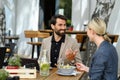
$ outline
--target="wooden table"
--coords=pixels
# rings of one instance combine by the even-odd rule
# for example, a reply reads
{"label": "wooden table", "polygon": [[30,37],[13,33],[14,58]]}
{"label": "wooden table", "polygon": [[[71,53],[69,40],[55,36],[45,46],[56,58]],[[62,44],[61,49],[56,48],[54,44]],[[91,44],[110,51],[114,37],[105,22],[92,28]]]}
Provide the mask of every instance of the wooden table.
{"label": "wooden table", "polygon": [[11,42],[12,44],[12,40],[18,40],[20,38],[17,36],[5,36],[5,39],[8,39],[10,44]]}
{"label": "wooden table", "polygon": [[[66,30],[66,34],[86,34],[86,31],[74,31]],[[41,32],[50,33],[50,34],[54,31],[50,30],[38,30]]]}
{"label": "wooden table", "polygon": [[84,72],[82,72],[80,73],[75,76],[62,76],[57,74],[57,68],[54,68],[50,70],[50,72],[49,76],[43,77],[45,76],[40,76],[39,72],[38,74],[37,72],[37,78],[32,78],[30,79],[31,78],[27,79],[29,78],[21,79],[19,80],[80,80],[84,74]]}

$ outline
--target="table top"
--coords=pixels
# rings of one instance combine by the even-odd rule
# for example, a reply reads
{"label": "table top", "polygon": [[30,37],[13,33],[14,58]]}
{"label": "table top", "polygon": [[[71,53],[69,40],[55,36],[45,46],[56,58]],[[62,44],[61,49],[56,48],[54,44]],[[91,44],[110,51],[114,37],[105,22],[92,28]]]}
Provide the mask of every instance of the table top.
{"label": "table top", "polygon": [[[74,31],[66,30],[66,34],[86,34],[86,31]],[[38,30],[41,32],[52,33],[54,31],[50,30]]]}
{"label": "table top", "polygon": [[20,38],[17,36],[5,36],[5,39],[16,39],[16,40]]}
{"label": "table top", "polygon": [[81,79],[84,74],[84,72],[81,72],[75,76],[64,76],[57,74],[57,68],[54,68],[50,70],[50,72],[49,76],[45,76],[44,78],[44,76],[40,76],[39,72],[38,74],[37,72],[37,78],[22,78],[19,80],[77,80]]}

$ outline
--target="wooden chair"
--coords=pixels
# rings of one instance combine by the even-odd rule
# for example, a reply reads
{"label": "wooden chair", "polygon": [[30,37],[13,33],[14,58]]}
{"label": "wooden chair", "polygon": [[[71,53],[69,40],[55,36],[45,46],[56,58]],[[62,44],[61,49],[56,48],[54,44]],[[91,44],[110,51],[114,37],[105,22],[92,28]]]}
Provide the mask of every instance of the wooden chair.
{"label": "wooden chair", "polygon": [[[80,43],[81,43],[80,50],[81,51],[85,51],[85,45],[87,38],[87,34],[78,34],[77,33],[76,38],[79,44]],[[108,36],[111,40],[112,45],[114,42],[117,42],[119,36],[118,35],[108,34]]]}
{"label": "wooden chair", "polygon": [[85,44],[88,37],[87,38],[87,34],[77,34],[76,37],[78,43],[81,43],[80,50],[81,51],[85,51],[86,49]]}
{"label": "wooden chair", "polygon": [[114,42],[117,42],[119,35],[115,35],[109,34],[108,35],[111,40],[112,45]]}
{"label": "wooden chair", "polygon": [[41,39],[49,37],[51,35],[48,33],[46,33],[38,31],[29,30],[25,30],[24,33],[26,38],[30,38],[31,40],[32,41],[26,43],[32,45],[32,59],[34,56],[34,50],[36,45],[37,47],[37,60],[39,58],[40,48],[40,47],[42,43],[43,42],[34,42],[33,39],[38,38],[38,39],[41,38]]}

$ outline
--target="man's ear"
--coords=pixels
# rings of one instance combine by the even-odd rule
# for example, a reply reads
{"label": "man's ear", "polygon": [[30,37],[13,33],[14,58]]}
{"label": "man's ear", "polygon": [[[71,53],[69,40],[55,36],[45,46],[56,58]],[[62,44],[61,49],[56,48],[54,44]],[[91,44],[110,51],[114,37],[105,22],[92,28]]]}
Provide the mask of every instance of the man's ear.
{"label": "man's ear", "polygon": [[54,31],[54,26],[55,25],[51,24],[51,27]]}

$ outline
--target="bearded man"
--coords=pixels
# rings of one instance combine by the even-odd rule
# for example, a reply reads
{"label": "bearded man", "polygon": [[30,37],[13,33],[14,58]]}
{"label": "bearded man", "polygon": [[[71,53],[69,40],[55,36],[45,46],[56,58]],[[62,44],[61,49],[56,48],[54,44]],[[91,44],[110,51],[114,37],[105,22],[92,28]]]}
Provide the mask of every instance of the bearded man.
{"label": "bearded man", "polygon": [[43,50],[47,50],[47,54],[49,54],[49,59],[51,68],[52,67],[57,67],[57,64],[61,63],[66,64],[74,65],[76,62],[80,62],[81,64],[81,59],[80,55],[79,46],[76,40],[77,39],[74,39],[65,34],[66,30],[66,24],[67,18],[65,16],[61,15],[56,15],[52,17],[50,21],[50,25],[53,31],[53,33],[50,37],[43,39],[41,49],[40,55],[39,59],[41,59],[41,55]]}

